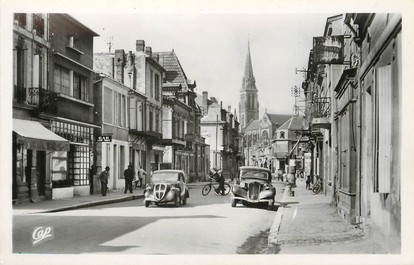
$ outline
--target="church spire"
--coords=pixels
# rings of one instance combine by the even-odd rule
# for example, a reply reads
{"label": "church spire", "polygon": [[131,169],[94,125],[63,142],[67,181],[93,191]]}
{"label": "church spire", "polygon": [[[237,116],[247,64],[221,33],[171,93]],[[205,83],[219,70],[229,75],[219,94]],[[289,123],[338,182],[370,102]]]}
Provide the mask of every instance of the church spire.
{"label": "church spire", "polygon": [[255,83],[255,79],[253,74],[253,70],[251,58],[250,49],[250,41],[248,41],[248,50],[246,58],[245,68],[245,72],[243,78],[242,86],[241,91],[245,91],[248,90],[253,91],[257,91],[257,89]]}
{"label": "church spire", "polygon": [[254,79],[252,64],[251,60],[250,49],[250,42],[248,39],[248,51],[246,59],[245,68],[244,79]]}

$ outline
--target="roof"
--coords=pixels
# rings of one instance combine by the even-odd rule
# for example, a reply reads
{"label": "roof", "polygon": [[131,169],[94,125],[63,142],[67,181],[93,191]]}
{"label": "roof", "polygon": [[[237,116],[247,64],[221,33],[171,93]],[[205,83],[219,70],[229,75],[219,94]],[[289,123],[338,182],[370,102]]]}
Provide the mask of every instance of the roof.
{"label": "roof", "polygon": [[188,79],[173,49],[172,51],[168,52],[153,52],[153,55],[159,55],[159,64],[166,70],[165,75],[165,81],[174,84],[181,84],[183,91],[187,91],[195,85],[195,82]]}
{"label": "roof", "polygon": [[293,116],[289,114],[271,114],[267,113],[268,116],[270,120],[273,125],[277,125],[279,126],[283,124],[287,121]]}
{"label": "roof", "polygon": [[244,130],[246,131],[251,130],[259,130],[260,126],[260,120],[251,120],[247,125]]}
{"label": "roof", "polygon": [[297,130],[302,130],[303,128],[303,117],[299,116],[294,116],[292,117],[278,128],[279,129]]}
{"label": "roof", "polygon": [[242,166],[241,165],[240,170],[250,170],[248,169],[260,170],[269,172],[270,170],[270,169],[262,167],[250,166]]}

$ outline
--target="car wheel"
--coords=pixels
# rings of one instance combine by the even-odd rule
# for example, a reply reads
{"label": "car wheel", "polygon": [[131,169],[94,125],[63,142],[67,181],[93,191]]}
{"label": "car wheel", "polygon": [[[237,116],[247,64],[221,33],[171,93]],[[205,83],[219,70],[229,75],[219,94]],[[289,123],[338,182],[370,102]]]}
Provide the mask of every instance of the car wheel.
{"label": "car wheel", "polygon": [[268,210],[272,210],[274,206],[274,203],[273,202],[269,202],[268,206]]}
{"label": "car wheel", "polygon": [[181,196],[177,195],[175,201],[175,207],[179,207],[181,203]]}
{"label": "car wheel", "polygon": [[236,207],[236,206],[238,202],[236,199],[232,199],[231,204],[232,207]]}
{"label": "car wheel", "polygon": [[148,208],[150,204],[150,201],[145,201],[145,207],[147,207]]}

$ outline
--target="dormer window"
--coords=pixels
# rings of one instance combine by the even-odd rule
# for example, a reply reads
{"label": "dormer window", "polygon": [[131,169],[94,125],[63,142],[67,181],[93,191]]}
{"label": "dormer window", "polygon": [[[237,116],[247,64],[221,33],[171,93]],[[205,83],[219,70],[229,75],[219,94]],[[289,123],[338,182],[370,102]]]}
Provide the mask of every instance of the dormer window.
{"label": "dormer window", "polygon": [[285,139],[285,133],[286,132],[282,131],[280,133],[280,139]]}

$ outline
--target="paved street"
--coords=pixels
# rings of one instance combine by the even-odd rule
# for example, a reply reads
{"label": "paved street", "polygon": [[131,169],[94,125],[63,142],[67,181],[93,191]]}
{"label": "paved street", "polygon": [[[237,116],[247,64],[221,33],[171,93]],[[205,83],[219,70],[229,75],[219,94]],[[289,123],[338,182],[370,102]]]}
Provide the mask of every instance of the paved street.
{"label": "paved street", "polygon": [[[144,207],[142,199],[75,210],[53,213],[15,214],[13,218],[13,252],[28,253],[53,253],[76,254],[114,253],[143,254],[228,254],[245,253],[247,247],[250,252],[255,238],[269,230],[273,222],[277,211],[277,207],[272,211],[260,208],[249,208],[239,205],[235,208],[230,207],[230,196],[218,196],[210,194],[204,198],[201,194],[201,186],[195,186],[190,188],[190,196],[187,205],[177,208],[171,205]],[[32,232],[36,226],[52,226],[54,230],[54,238],[36,245],[32,245]],[[281,198],[283,185],[277,184],[277,203]]]}

